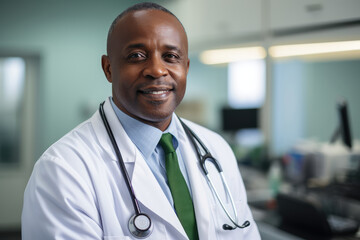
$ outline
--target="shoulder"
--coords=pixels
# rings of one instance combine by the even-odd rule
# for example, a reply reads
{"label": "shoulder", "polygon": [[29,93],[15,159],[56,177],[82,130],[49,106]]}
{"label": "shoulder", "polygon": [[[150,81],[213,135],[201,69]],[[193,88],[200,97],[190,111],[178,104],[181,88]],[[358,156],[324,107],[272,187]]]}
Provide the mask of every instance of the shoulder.
{"label": "shoulder", "polygon": [[43,186],[45,183],[49,186],[44,188],[48,191],[53,188],[60,188],[63,192],[66,188],[68,192],[72,191],[63,186],[67,184],[74,187],[76,185],[81,186],[82,191],[91,191],[86,194],[94,195],[90,189],[92,179],[96,174],[100,161],[95,162],[100,158],[98,153],[100,153],[97,141],[91,121],[87,120],[76,127],[69,132],[49,147],[36,162],[29,182],[33,183],[28,186],[39,187],[44,181]]}
{"label": "shoulder", "polygon": [[91,173],[97,168],[101,161],[98,161],[102,152],[100,146],[100,144],[94,129],[94,124],[90,118],[77,126],[62,137],[48,148],[37,161],[34,170],[41,171],[48,169],[56,170],[57,169],[63,172],[68,172],[71,176],[78,175],[84,178],[90,178]]}
{"label": "shoulder", "polygon": [[64,154],[76,154],[78,157],[80,153],[84,153],[83,149],[84,147],[89,148],[91,143],[92,145],[96,137],[94,131],[91,121],[87,120],[76,127],[70,131],[49,147],[44,153],[41,157],[48,156],[52,156],[62,158]]}
{"label": "shoulder", "polygon": [[[70,234],[75,237],[75,231],[81,228],[76,228],[76,223],[82,223],[86,222],[90,224],[82,224],[82,227],[87,226],[92,226],[92,233],[99,234],[95,237],[101,236],[101,229],[96,227],[101,225],[97,209],[97,203],[98,197],[93,183],[99,174],[95,165],[94,157],[89,157],[93,153],[88,153],[85,148],[90,149],[91,147],[87,141],[93,141],[92,136],[92,127],[88,120],[76,127],[48,148],[36,163],[33,170],[24,192],[24,201],[22,217],[22,230],[29,239],[53,238],[58,233],[63,235]],[[64,223],[63,226],[72,226],[72,229],[69,228],[59,233],[59,222]],[[37,218],[37,222],[32,220]]]}

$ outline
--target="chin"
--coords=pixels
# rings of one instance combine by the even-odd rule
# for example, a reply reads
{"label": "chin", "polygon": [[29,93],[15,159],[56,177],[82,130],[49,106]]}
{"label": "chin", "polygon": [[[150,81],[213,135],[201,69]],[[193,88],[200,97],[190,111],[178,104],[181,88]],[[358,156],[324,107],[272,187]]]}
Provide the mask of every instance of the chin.
{"label": "chin", "polygon": [[173,112],[171,111],[150,111],[152,112],[148,112],[143,118],[148,121],[155,122],[159,122],[164,121],[171,117]]}
{"label": "chin", "polygon": [[161,121],[166,119],[172,116],[173,111],[174,112],[177,105],[173,101],[172,103],[166,102],[168,103],[161,102],[157,102],[155,101],[153,102],[145,108],[145,107],[142,109],[147,109],[143,112],[143,116],[146,118],[150,118],[154,120],[158,120]]}
{"label": "chin", "polygon": [[175,109],[176,108],[165,108],[167,109],[159,108],[149,108],[145,111],[142,111],[141,114],[138,115],[139,117],[147,122],[152,125],[152,122],[155,126],[157,124],[161,124],[164,122],[165,122],[170,119],[172,115]]}

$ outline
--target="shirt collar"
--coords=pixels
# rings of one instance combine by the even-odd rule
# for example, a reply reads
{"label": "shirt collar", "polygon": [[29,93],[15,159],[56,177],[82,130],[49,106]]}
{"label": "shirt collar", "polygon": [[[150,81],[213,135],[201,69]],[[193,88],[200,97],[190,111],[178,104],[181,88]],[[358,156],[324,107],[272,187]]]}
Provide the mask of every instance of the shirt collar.
{"label": "shirt collar", "polygon": [[110,98],[112,106],[126,133],[132,141],[137,147],[140,151],[145,159],[149,159],[149,158],[154,151],[159,142],[161,137],[163,133],[169,132],[174,136],[173,140],[174,148],[177,149],[178,145],[178,137],[177,130],[176,121],[172,120],[177,116],[173,113],[171,122],[168,128],[163,132],[159,129],[144,123],[138,120],[133,118],[126,114],[117,107],[111,98]]}

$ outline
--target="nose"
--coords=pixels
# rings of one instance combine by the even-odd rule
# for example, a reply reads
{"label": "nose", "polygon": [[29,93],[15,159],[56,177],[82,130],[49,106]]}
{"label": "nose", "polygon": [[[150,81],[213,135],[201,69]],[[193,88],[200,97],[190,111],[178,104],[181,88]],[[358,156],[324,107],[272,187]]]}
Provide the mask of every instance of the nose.
{"label": "nose", "polygon": [[149,59],[148,60],[143,71],[143,75],[148,78],[153,79],[157,79],[167,75],[168,73],[168,71],[162,58],[160,57],[162,56],[154,56]]}

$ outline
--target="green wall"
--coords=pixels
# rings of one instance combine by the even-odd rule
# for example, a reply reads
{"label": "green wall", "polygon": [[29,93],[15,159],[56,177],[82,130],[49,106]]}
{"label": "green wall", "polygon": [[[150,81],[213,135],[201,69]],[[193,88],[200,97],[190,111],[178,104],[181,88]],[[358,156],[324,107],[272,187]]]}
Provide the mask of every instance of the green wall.
{"label": "green wall", "polygon": [[187,87],[186,94],[184,98],[184,102],[189,101],[195,100],[202,99],[204,104],[205,118],[203,122],[204,125],[212,129],[217,131],[220,129],[221,121],[221,108],[227,104],[227,78],[228,72],[227,65],[219,65],[215,66],[211,65],[205,65],[200,62],[197,55],[190,55],[190,68],[187,81]]}
{"label": "green wall", "polygon": [[305,103],[306,115],[305,119],[306,131],[306,136],[316,136],[323,140],[329,140],[338,123],[338,117],[336,109],[336,103],[341,99],[346,99],[348,102],[351,130],[354,138],[360,139],[360,64],[360,60],[348,60],[346,61],[316,62],[310,62],[306,64],[306,69],[307,69],[305,77],[306,81],[305,88]]}
{"label": "green wall", "polygon": [[55,141],[86,118],[89,112],[95,111],[99,102],[104,100],[107,96],[111,95],[111,87],[102,73],[101,64],[101,55],[105,53],[107,31],[114,18],[127,7],[137,2],[132,0],[122,1],[109,0],[105,1],[67,1],[44,0],[26,1],[15,0],[17,1],[0,1],[0,55],[31,55],[40,57],[40,75],[37,81],[37,107],[33,110],[37,112],[38,132],[36,141],[38,146],[36,157]]}
{"label": "green wall", "polygon": [[[40,72],[37,87],[37,114],[38,132],[36,141],[38,146],[36,158],[49,146],[67,132],[87,118],[97,109],[99,103],[111,94],[111,86],[104,77],[101,67],[101,55],[105,53],[107,32],[112,21],[119,13],[129,6],[140,1],[128,0],[117,1],[113,0],[101,1],[92,0],[88,1],[69,1],[41,0],[23,1],[0,1],[0,54],[21,55],[32,55],[40,58]],[[216,67],[210,67],[202,64],[197,60],[197,55],[192,55],[191,60],[187,91],[184,101],[191,101],[195,99],[205,99],[207,119],[206,124],[212,128],[217,128],[219,119],[218,108],[226,99],[226,84],[227,70],[226,66]],[[154,1],[166,6],[172,2],[160,1]]]}
{"label": "green wall", "polygon": [[[37,157],[51,144],[86,118],[97,109],[98,104],[111,94],[111,86],[106,80],[102,72],[100,61],[101,55],[105,53],[107,31],[112,21],[123,9],[139,1],[130,0],[84,1],[26,0],[0,1],[0,55],[32,55],[40,58],[40,72],[37,87],[37,102],[36,111],[38,127],[37,132]],[[298,138],[316,137],[323,142],[328,139],[336,125],[335,103],[338,97],[343,96],[348,99],[350,105],[351,121],[354,136],[359,139],[360,135],[359,112],[360,94],[356,93],[360,90],[360,60],[355,61],[331,62],[288,61],[274,63],[273,107],[273,140],[276,151],[281,152]],[[227,103],[227,66],[207,66],[200,63],[195,53],[190,55],[191,60],[187,91],[184,101],[190,102],[197,99],[204,99],[206,108],[206,125],[215,130],[219,129],[220,123],[219,109]],[[171,1],[157,1],[165,6],[172,5]]]}

